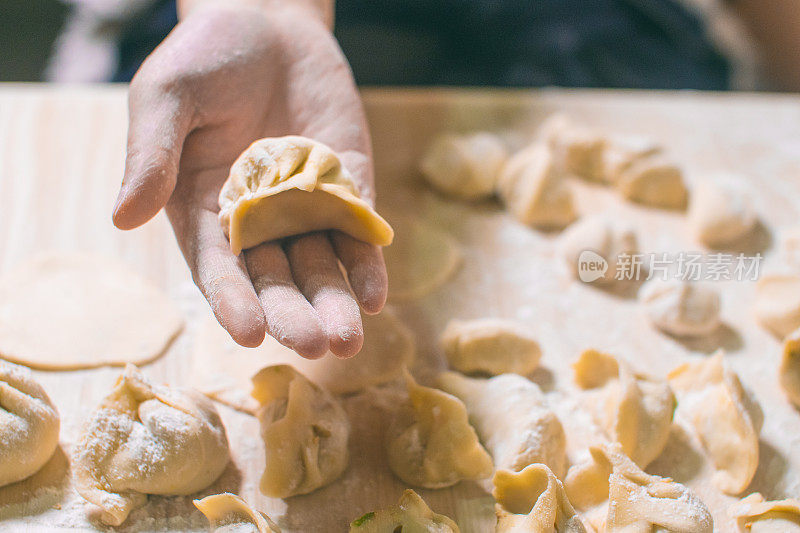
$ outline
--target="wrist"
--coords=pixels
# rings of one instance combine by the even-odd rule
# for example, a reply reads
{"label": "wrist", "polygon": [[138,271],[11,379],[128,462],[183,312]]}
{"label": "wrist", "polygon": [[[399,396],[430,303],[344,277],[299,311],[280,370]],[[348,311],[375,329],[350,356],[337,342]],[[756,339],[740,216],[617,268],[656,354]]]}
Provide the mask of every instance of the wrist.
{"label": "wrist", "polygon": [[234,8],[245,8],[262,10],[266,13],[290,13],[298,16],[313,17],[324,23],[331,30],[333,26],[334,10],[334,0],[178,0],[178,13],[181,20],[200,7],[210,6]]}

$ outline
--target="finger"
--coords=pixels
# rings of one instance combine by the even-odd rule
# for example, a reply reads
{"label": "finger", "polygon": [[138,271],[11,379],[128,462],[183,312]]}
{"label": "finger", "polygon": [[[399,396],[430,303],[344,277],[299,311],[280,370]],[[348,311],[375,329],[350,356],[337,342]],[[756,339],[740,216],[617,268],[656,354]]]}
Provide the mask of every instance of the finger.
{"label": "finger", "polygon": [[265,314],[267,332],[282,344],[294,350],[303,357],[312,358],[322,357],[327,351],[329,346],[328,336],[318,314],[294,283],[289,263],[282,248],[277,243],[265,243],[244,252],[246,266]]}
{"label": "finger", "polygon": [[243,261],[232,253],[219,224],[216,213],[205,209],[186,206],[176,202],[169,205],[167,210],[177,238],[195,282],[209,303],[218,321],[238,344],[248,347],[256,347],[263,342],[266,328],[264,312],[251,282]]}
{"label": "finger", "polygon": [[113,214],[113,222],[119,229],[132,229],[148,221],[167,203],[175,186],[183,143],[190,129],[192,111],[184,96],[162,89],[160,85],[142,79],[132,82],[129,98],[129,122],[126,163],[123,180]]}
{"label": "finger", "polygon": [[347,273],[351,288],[358,302],[364,311],[369,314],[375,314],[381,311],[385,304],[388,294],[388,277],[382,252],[380,247],[360,241],[344,233],[337,231],[331,231],[331,238],[337,255]]}
{"label": "finger", "polygon": [[294,281],[299,289],[319,314],[328,336],[331,352],[340,357],[350,357],[358,353],[363,343],[363,331],[359,308],[352,296],[339,268],[338,262],[327,233],[312,233],[289,240],[286,245],[287,253]]}

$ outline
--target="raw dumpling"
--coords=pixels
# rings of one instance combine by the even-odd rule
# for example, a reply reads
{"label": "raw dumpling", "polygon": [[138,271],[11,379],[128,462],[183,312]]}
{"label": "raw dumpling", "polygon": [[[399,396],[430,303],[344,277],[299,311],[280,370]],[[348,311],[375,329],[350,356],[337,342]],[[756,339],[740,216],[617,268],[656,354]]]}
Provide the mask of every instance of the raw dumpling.
{"label": "raw dumpling", "polygon": [[759,458],[759,444],[757,431],[745,406],[745,393],[737,375],[724,364],[724,353],[720,350],[710,358],[682,365],[673,370],[668,377],[671,386],[678,396],[677,415],[693,427],[717,471],[713,480],[716,486],[725,493],[734,495],[743,491],[750,483],[757,469]]}
{"label": "raw dumpling", "polygon": [[387,452],[390,469],[401,479],[411,485],[428,488],[441,488],[450,486],[464,479],[481,479],[490,477],[493,469],[491,457],[481,445],[474,430],[469,424],[466,408],[459,399],[438,389],[420,386],[407,371],[405,381],[409,396],[409,405],[403,406],[393,422],[388,434]]}
{"label": "raw dumpling", "polygon": [[603,177],[604,181],[611,184],[615,184],[620,178],[623,173],[635,162],[641,159],[657,154],[661,151],[661,147],[653,141],[649,139],[640,137],[618,137],[610,139],[603,153]]}
{"label": "raw dumpling", "polygon": [[313,231],[337,229],[367,243],[385,246],[392,242],[393,230],[362,197],[361,193],[349,172],[343,168],[337,155],[331,148],[314,140],[298,136],[260,139],[249,146],[234,163],[219,195],[219,220],[235,254],[264,242]]}
{"label": "raw dumpling", "polygon": [[231,533],[249,531],[257,533],[282,533],[277,525],[267,516],[251,507],[239,496],[229,493],[223,493],[205,497],[205,498],[193,500],[194,505],[206,516],[210,523],[210,531],[220,533]]}
{"label": "raw dumpling", "polygon": [[610,439],[621,444],[623,452],[643,469],[663,451],[668,440],[676,401],[673,393],[666,381],[658,380],[634,372],[626,362],[595,350],[585,350],[573,365],[576,383],[583,389],[593,389],[599,393],[599,397],[591,396],[590,400],[599,419]]}
{"label": "raw dumpling", "polygon": [[741,185],[745,179],[735,176],[720,176],[713,179],[709,179],[701,182],[694,187],[688,214],[689,227],[697,240],[704,245],[714,248],[721,248],[740,240],[753,230],[757,221],[757,216],[748,193]]}
{"label": "raw dumpling", "polygon": [[623,270],[620,274],[625,274],[626,265],[624,263],[626,256],[629,264],[632,256],[638,253],[637,238],[632,226],[603,216],[591,216],[583,219],[572,225],[565,231],[560,244],[560,252],[576,278],[587,283],[607,284],[618,278],[618,270]]}
{"label": "raw dumpling", "polygon": [[539,228],[548,229],[558,229],[570,224],[577,216],[574,205],[572,192],[568,184],[556,169],[553,157],[548,147],[542,144],[535,144],[517,153],[507,162],[502,171],[498,183],[498,193],[508,211],[520,222]]}
{"label": "raw dumpling", "polygon": [[496,135],[486,132],[478,132],[466,135],[446,134],[439,137],[434,141],[420,163],[420,170],[428,182],[436,189],[446,195],[467,200],[475,200],[491,196],[494,191],[500,171],[508,156],[505,146]]}
{"label": "raw dumpling", "polygon": [[460,530],[454,521],[447,517],[433,512],[419,495],[412,490],[406,489],[402,495],[397,505],[389,508],[368,513],[353,521],[350,525],[350,533],[395,533],[399,531],[405,533],[459,533]]}
{"label": "raw dumpling", "polygon": [[500,469],[494,474],[492,494],[497,502],[496,510],[498,520],[496,533],[586,533],[585,527],[569,501],[562,484],[548,467],[542,464],[531,464],[518,473]]}
{"label": "raw dumpling", "polygon": [[682,172],[676,165],[661,157],[638,158],[622,172],[615,183],[616,188],[625,199],[649,206],[670,209],[685,209],[688,199],[688,192],[683,180]]}
{"label": "raw dumpling", "polygon": [[623,453],[620,444],[606,444],[589,448],[589,461],[571,466],[564,483],[567,496],[575,507],[586,514],[593,526],[599,531],[614,533],[669,531],[675,533],[711,533],[713,529],[713,520],[705,504],[684,486],[669,479],[645,473]]}
{"label": "raw dumpling", "polygon": [[658,328],[668,334],[681,337],[692,337],[708,335],[720,326],[720,293],[709,285],[676,279],[665,280],[656,278],[646,284],[640,291],[639,299],[651,323]]}
{"label": "raw dumpling", "polygon": [[524,326],[515,321],[504,319],[486,318],[466,321],[452,320],[447,324],[440,340],[450,367],[463,373],[482,373],[497,375],[505,373],[528,374],[537,368],[542,354],[538,343]]}
{"label": "raw dumpling", "polygon": [[466,406],[470,420],[480,439],[492,456],[496,468],[518,471],[531,464],[544,463],[559,477],[566,471],[566,438],[563,426],[555,414],[546,404],[544,395],[536,384],[516,374],[505,374],[488,379],[469,378],[454,372],[445,372],[440,375],[439,384],[443,390],[460,398]]}
{"label": "raw dumpling", "polygon": [[731,507],[730,512],[731,516],[737,519],[737,524],[741,532],[758,533],[800,533],[800,501],[796,499],[788,499],[777,501],[766,501],[760,493],[753,493]]}
{"label": "raw dumpling", "polygon": [[342,474],[349,462],[348,445],[350,426],[344,410],[339,401],[327,391],[311,382],[289,365],[277,365],[264,368],[253,377],[253,396],[262,406],[256,414],[261,424],[261,435],[264,441],[266,458],[265,470],[260,485],[261,492],[269,497],[284,498],[299,494],[305,494],[332,482]]}
{"label": "raw dumpling", "polygon": [[781,386],[789,399],[796,407],[800,408],[800,328],[788,336],[784,342],[782,359],[779,373]]}
{"label": "raw dumpling", "polygon": [[108,525],[121,525],[132,510],[145,504],[148,494],[169,495],[187,495],[206,488],[221,475],[230,458],[226,433],[216,409],[211,401],[197,391],[151,384],[137,367],[128,365],[112,391],[90,418],[76,446],[74,465],[75,479],[79,494],[102,509],[101,520]]}
{"label": "raw dumpling", "polygon": [[52,456],[58,444],[60,424],[59,414],[44,390],[34,379],[32,373],[27,368],[9,363],[0,361],[0,486],[8,485],[31,476],[44,466]]}
{"label": "raw dumpling", "polygon": [[756,316],[760,323],[774,334],[780,338],[785,337],[800,327],[800,276],[793,274],[763,276],[756,284],[755,309]]}
{"label": "raw dumpling", "polygon": [[552,149],[558,170],[593,181],[602,181],[604,177],[604,153],[607,145],[606,140],[601,134],[589,128],[574,122],[566,116],[558,114],[548,118],[541,126],[539,136]]}

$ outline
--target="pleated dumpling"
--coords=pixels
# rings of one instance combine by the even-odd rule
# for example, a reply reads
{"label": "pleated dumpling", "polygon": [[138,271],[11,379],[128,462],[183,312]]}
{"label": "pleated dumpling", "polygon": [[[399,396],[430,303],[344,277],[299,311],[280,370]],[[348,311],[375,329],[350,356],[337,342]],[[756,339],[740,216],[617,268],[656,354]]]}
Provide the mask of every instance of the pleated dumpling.
{"label": "pleated dumpling", "polygon": [[367,513],[354,521],[350,525],[350,533],[392,533],[396,532],[421,533],[459,533],[460,529],[454,521],[446,516],[433,512],[419,495],[411,489],[406,489],[402,495],[397,505],[377,511]]}
{"label": "pleated dumpling", "polygon": [[265,447],[266,461],[265,470],[260,483],[260,492],[271,497],[282,498],[307,493],[330,483],[339,477],[345,469],[349,461],[348,444],[350,425],[340,401],[323,388],[311,382],[289,365],[275,365],[263,369],[253,377],[253,396],[261,406],[256,413],[261,425],[261,434]]}
{"label": "pleated dumpling", "polygon": [[674,394],[666,381],[659,380],[634,372],[625,361],[595,350],[585,350],[573,365],[576,383],[582,388],[592,390],[589,399],[595,413],[610,439],[621,444],[623,452],[643,469],[662,452],[668,440],[676,403]]}
{"label": "pleated dumpling", "polygon": [[60,421],[59,414],[44,390],[34,379],[32,374],[27,368],[6,362],[0,360],[0,486],[17,482],[32,475],[45,465],[53,454],[58,444]]}
{"label": "pleated dumpling", "polygon": [[482,479],[491,476],[493,468],[491,457],[481,445],[475,432],[469,423],[466,409],[461,400],[443,391],[418,385],[409,373],[405,371],[405,381],[409,396],[408,405],[402,406],[392,423],[388,433],[387,450],[390,469],[401,479],[411,485],[428,488],[440,488],[450,486],[464,479]]}
{"label": "pleated dumpling", "polygon": [[132,510],[144,504],[148,494],[169,495],[184,495],[194,493],[212,484],[223,471],[229,460],[228,444],[225,429],[211,400],[196,391],[151,384],[137,367],[129,364],[113,389],[90,418],[76,446],[74,468],[77,490],[85,499],[101,508],[101,520],[108,525],[120,525]]}
{"label": "pleated dumpling", "polygon": [[570,503],[562,484],[548,467],[542,464],[531,464],[518,473],[499,469],[495,474],[493,481],[494,488],[492,493],[496,501],[497,526],[495,532],[500,533],[586,533],[586,528]]}
{"label": "pleated dumpling", "polygon": [[681,365],[668,374],[669,382],[678,397],[677,416],[688,422],[693,428],[715,467],[714,484],[726,494],[739,494],[749,485],[757,469],[759,458],[759,447],[758,434],[750,415],[745,406],[745,393],[737,375],[724,362],[724,353],[720,350],[710,358]]}
{"label": "pleated dumpling", "polygon": [[573,505],[587,516],[594,528],[607,533],[618,533],[667,531],[677,533],[711,533],[713,529],[713,519],[705,504],[684,486],[669,479],[647,474],[623,453],[620,445],[615,443],[589,448],[590,458],[585,462],[571,466],[564,483],[566,494]]}
{"label": "pleated dumpling", "polygon": [[260,139],[249,146],[235,161],[219,195],[219,220],[235,254],[264,242],[312,231],[336,229],[368,243],[385,246],[392,242],[393,229],[363,198],[350,173],[343,167],[337,154],[329,147],[317,141],[301,136]]}
{"label": "pleated dumpling", "polygon": [[800,499],[788,499],[776,501],[766,501],[760,493],[753,493],[730,508],[730,515],[737,520],[737,525],[741,531],[753,533],[800,533]]}
{"label": "pleated dumpling", "polygon": [[496,468],[518,471],[531,464],[544,463],[559,477],[566,471],[566,438],[563,426],[553,411],[547,406],[544,395],[536,384],[521,376],[514,374],[505,374],[487,379],[469,378],[454,372],[445,372],[438,377],[441,388],[462,400],[466,406],[471,423],[475,428],[481,441],[493,457]]}
{"label": "pleated dumpling", "polygon": [[280,528],[266,515],[256,510],[249,505],[239,496],[229,493],[224,493],[207,496],[201,499],[193,500],[194,505],[206,516],[210,523],[210,531],[217,533],[244,533],[245,531],[257,533],[281,533]]}

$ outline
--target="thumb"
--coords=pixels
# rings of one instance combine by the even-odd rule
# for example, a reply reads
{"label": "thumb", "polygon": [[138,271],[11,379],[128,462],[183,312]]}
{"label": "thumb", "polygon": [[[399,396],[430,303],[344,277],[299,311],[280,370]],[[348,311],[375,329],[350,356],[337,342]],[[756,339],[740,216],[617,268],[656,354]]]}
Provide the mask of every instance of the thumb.
{"label": "thumb", "polygon": [[182,96],[150,87],[132,84],[129,99],[129,122],[126,161],[124,175],[113,214],[113,222],[119,229],[131,229],[142,225],[158,213],[167,203],[175,186],[183,143],[190,130],[192,112]]}

